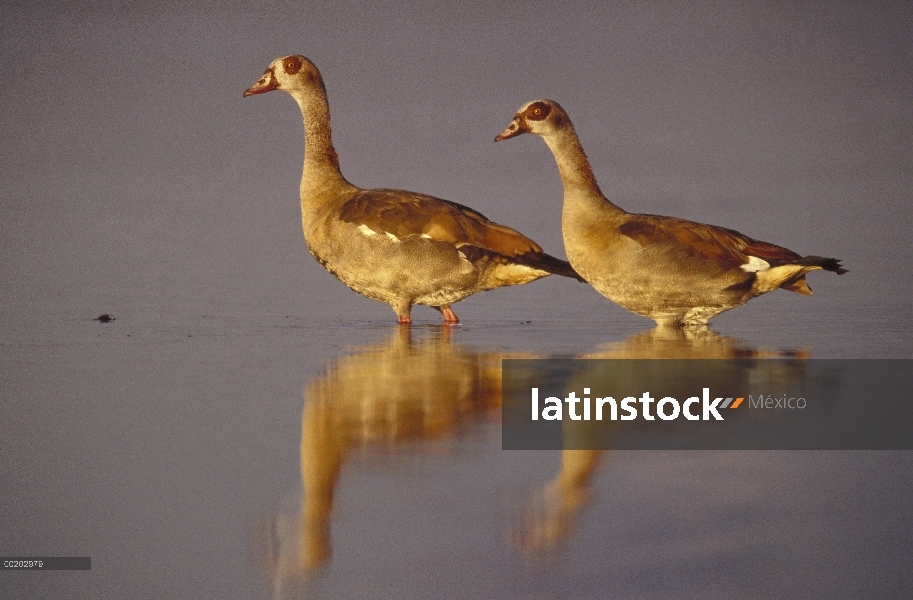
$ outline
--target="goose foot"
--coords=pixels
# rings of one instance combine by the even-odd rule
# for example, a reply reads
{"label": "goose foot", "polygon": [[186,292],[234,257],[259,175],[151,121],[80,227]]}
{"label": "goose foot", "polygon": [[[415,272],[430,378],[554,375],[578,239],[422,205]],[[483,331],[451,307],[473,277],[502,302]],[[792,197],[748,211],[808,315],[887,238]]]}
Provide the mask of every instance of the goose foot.
{"label": "goose foot", "polygon": [[436,307],[441,313],[445,324],[455,324],[459,323],[459,319],[455,313],[449,305],[443,305],[439,307]]}
{"label": "goose foot", "polygon": [[398,324],[403,325],[410,325],[412,321],[410,315],[397,315],[398,317]]}

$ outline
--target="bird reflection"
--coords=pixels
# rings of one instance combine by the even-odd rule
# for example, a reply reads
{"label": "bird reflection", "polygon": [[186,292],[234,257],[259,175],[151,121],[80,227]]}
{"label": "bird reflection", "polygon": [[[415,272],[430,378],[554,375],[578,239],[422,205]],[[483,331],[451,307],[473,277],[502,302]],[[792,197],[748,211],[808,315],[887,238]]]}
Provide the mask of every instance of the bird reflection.
{"label": "bird reflection", "polygon": [[[520,549],[533,553],[553,550],[561,546],[574,530],[576,522],[592,498],[591,484],[605,450],[577,449],[564,449],[562,453],[561,468],[555,477],[531,494],[513,527],[513,540]],[[801,362],[810,355],[806,348],[780,350],[760,348],[746,341],[721,335],[706,328],[659,327],[636,334],[621,342],[605,343],[596,351],[576,356],[583,359],[715,359],[794,358],[797,362],[790,366],[770,362],[765,377],[784,380],[794,379],[802,373]],[[565,420],[565,440],[590,434],[594,425]],[[582,388],[590,374],[585,370],[572,377],[567,386],[569,390]],[[753,376],[750,368],[734,367],[726,362],[724,368],[732,368],[729,378],[749,378]],[[606,428],[621,427],[617,422],[595,424],[604,436]],[[669,376],[679,381],[679,374]]]}
{"label": "bird reflection", "polygon": [[[289,514],[282,513],[273,519],[260,548],[264,564],[272,578],[278,598],[328,564],[332,556],[331,523],[335,495],[346,461],[370,448],[370,456],[416,449],[416,444],[456,437],[481,420],[500,417],[501,393],[501,359],[534,357],[475,349],[451,340],[452,328],[430,329],[397,327],[388,341],[334,359],[323,373],[305,385],[300,454],[303,491],[300,504]],[[593,500],[592,484],[604,450],[563,450],[560,469],[549,481],[517,500],[508,536],[518,549],[537,555],[560,547],[572,534],[583,511]],[[743,340],[723,336],[706,329],[657,328],[618,342],[608,343],[576,358],[626,359],[659,358],[674,359],[806,357],[807,350],[774,350],[759,348]]]}
{"label": "bird reflection", "polygon": [[329,561],[331,556],[330,522],[335,492],[344,462],[356,450],[370,447],[375,452],[392,452],[397,448],[427,440],[441,440],[458,434],[464,426],[487,416],[497,416],[501,401],[501,353],[477,351],[451,341],[451,328],[429,330],[422,339],[413,339],[415,328],[398,327],[389,342],[373,347],[360,348],[356,353],[335,359],[322,375],[309,382],[305,389],[300,453],[303,494],[298,516],[285,522],[279,517],[272,528],[267,562],[277,581],[282,578],[305,579]]}
{"label": "bird reflection", "polygon": [[604,344],[596,351],[579,356],[579,358],[632,359],[711,359],[808,357],[810,351],[806,348],[788,349],[770,349],[760,348],[744,340],[721,335],[705,327],[656,327],[654,329],[636,334],[622,342],[613,342]]}

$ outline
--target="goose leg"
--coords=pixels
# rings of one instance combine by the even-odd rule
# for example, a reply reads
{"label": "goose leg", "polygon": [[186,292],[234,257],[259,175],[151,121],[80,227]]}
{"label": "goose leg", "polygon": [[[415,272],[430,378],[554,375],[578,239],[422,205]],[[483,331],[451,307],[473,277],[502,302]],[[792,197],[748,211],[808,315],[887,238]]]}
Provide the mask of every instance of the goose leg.
{"label": "goose leg", "polygon": [[398,316],[398,323],[402,325],[408,325],[412,323],[411,318],[411,312],[412,304],[408,300],[398,299],[389,303]]}
{"label": "goose leg", "polygon": [[445,324],[454,324],[459,323],[459,319],[449,305],[443,305],[439,307],[436,307],[441,313]]}

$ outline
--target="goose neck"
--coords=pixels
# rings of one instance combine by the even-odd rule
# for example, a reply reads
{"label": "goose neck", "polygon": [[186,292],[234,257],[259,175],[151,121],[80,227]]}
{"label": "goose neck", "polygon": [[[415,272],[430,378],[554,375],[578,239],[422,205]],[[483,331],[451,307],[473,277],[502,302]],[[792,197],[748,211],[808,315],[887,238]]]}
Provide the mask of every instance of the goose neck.
{"label": "goose neck", "polygon": [[590,164],[577,135],[572,129],[566,129],[557,133],[543,137],[555,157],[561,179],[566,190],[573,188],[579,188],[601,194]]}
{"label": "goose neck", "polygon": [[594,175],[592,168],[573,127],[570,126],[555,133],[543,137],[555,157],[564,189],[565,207],[587,211],[595,209],[619,215],[626,214],[623,210],[612,203],[602,193]]}
{"label": "goose neck", "polygon": [[303,171],[303,181],[310,181],[326,183],[333,180],[344,180],[341,174],[338,156],[333,146],[331,133],[329,109],[326,95],[318,90],[309,90],[302,92],[294,93],[293,96],[299,105],[302,113],[304,128],[304,139],[305,151]]}

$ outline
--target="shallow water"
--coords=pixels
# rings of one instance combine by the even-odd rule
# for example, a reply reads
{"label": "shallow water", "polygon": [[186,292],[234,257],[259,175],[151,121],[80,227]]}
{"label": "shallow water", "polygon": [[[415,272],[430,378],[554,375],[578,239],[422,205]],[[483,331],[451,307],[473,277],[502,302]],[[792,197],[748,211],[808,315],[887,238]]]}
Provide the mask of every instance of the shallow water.
{"label": "shallow water", "polygon": [[[3,444],[2,547],[19,555],[91,555],[92,572],[4,572],[0,582],[7,596],[88,598],[152,594],[158,597],[454,598],[745,597],[895,598],[910,594],[910,493],[913,486],[913,459],[908,452],[632,452],[566,454],[500,450],[499,360],[519,356],[722,356],[733,351],[765,353],[800,350],[816,357],[911,357],[910,336],[886,326],[897,319],[869,306],[867,326],[837,327],[828,313],[844,302],[831,297],[815,315],[785,293],[720,317],[716,333],[668,338],[574,283],[550,278],[523,289],[499,291],[456,305],[465,324],[443,328],[435,311],[416,308],[417,325],[398,327],[389,309],[342,290],[334,309],[355,313],[355,318],[318,320],[303,314],[257,314],[242,308],[195,311],[185,304],[121,311],[110,324],[46,311],[9,323],[2,353],[4,412],[0,433]],[[561,294],[569,299],[565,306],[535,300]]]}

